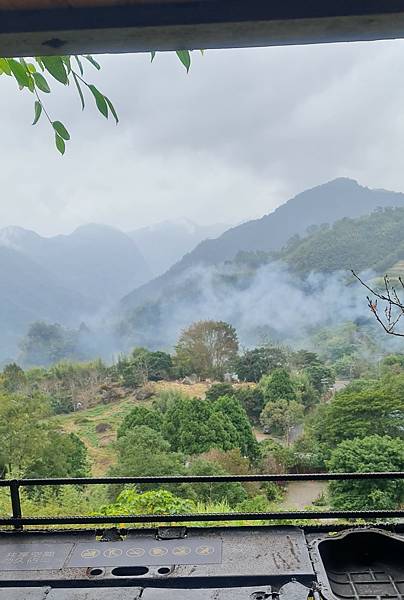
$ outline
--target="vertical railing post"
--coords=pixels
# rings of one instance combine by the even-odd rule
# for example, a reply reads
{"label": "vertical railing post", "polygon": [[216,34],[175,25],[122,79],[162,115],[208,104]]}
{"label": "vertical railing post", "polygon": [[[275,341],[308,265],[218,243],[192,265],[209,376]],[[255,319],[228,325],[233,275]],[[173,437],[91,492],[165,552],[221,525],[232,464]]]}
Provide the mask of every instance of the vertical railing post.
{"label": "vertical railing post", "polygon": [[[13,518],[22,518],[21,505],[19,489],[19,483],[16,481],[10,481],[10,492],[11,498],[12,514]],[[14,526],[15,530],[21,531],[24,526],[15,524]]]}

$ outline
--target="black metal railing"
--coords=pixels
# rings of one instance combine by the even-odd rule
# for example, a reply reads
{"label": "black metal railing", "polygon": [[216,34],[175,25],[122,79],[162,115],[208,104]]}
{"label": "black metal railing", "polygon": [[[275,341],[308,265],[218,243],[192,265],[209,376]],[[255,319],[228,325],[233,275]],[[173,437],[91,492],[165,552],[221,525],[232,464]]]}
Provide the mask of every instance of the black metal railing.
{"label": "black metal railing", "polygon": [[23,517],[20,493],[20,487],[47,486],[118,484],[165,484],[198,483],[271,482],[309,481],[382,480],[404,479],[404,472],[334,473],[273,474],[197,476],[121,477],[75,478],[21,479],[0,480],[0,487],[9,487],[10,494],[12,517],[0,517],[0,526],[12,526],[17,530],[22,530],[24,525],[80,525],[114,523],[177,523],[217,521],[306,520],[331,519],[404,519],[404,509],[388,510],[316,511],[287,511],[248,513],[212,513],[164,514],[140,514],[126,515],[31,517]]}

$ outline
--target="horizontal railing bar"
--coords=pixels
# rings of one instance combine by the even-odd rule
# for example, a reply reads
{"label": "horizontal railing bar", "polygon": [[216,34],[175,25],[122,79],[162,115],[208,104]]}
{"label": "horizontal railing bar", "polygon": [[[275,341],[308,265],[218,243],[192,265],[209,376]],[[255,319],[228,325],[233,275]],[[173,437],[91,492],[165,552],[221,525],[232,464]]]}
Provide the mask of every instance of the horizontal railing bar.
{"label": "horizontal railing bar", "polygon": [[85,516],[53,517],[0,518],[0,526],[10,525],[14,526],[33,525],[66,525],[112,523],[143,523],[162,522],[166,523],[183,522],[236,521],[241,520],[250,521],[273,520],[277,521],[288,520],[348,519],[404,518],[404,510],[360,510],[358,511],[300,511],[253,513],[206,513],[202,514],[194,513],[187,514],[161,515],[143,515]]}
{"label": "horizontal railing bar", "polygon": [[404,471],[397,472],[335,473],[271,474],[229,475],[205,476],[178,476],[134,477],[58,478],[12,479],[0,480],[0,487],[23,486],[85,485],[106,484],[130,484],[171,483],[175,484],[182,483],[211,483],[234,482],[255,482],[259,481],[266,482],[272,481],[277,482],[289,481],[344,480],[383,479],[404,479]]}

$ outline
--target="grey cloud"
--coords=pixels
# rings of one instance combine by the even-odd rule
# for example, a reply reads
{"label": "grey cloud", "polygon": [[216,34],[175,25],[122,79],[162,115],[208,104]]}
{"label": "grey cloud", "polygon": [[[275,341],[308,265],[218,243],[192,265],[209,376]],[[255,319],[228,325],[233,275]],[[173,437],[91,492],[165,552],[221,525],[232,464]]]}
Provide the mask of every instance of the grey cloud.
{"label": "grey cloud", "polygon": [[101,57],[102,71],[91,75],[95,83],[114,100],[122,120],[118,127],[104,121],[91,106],[82,114],[74,90],[57,90],[48,101],[51,113],[68,124],[73,137],[64,159],[56,154],[46,122],[31,129],[32,98],[17,92],[11,81],[1,78],[0,123],[2,133],[0,226],[18,224],[48,234],[67,231],[84,222],[102,222],[129,229],[166,219],[185,216],[202,223],[219,221],[237,222],[266,213],[302,189],[343,174],[357,178],[365,185],[403,190],[404,88],[403,71],[404,41],[242,50],[208,51],[203,58],[196,52],[189,76],[172,54],[159,54],[152,66],[147,55]]}

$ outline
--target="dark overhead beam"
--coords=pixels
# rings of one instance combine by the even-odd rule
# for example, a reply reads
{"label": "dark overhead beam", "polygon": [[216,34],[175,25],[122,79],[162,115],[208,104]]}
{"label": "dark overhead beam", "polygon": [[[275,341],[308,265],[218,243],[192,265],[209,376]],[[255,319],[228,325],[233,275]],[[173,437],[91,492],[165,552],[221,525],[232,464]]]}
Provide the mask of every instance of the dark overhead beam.
{"label": "dark overhead beam", "polygon": [[[121,52],[139,52],[151,50],[173,50],[177,49],[245,47],[404,38],[404,0],[168,0],[135,0],[120,6],[112,1],[105,0],[101,7],[88,0],[89,6],[82,8],[55,8],[44,10],[1,10],[2,0],[0,0],[0,56],[26,56],[48,54],[57,54]],[[35,0],[25,0],[26,7],[35,6]]]}

